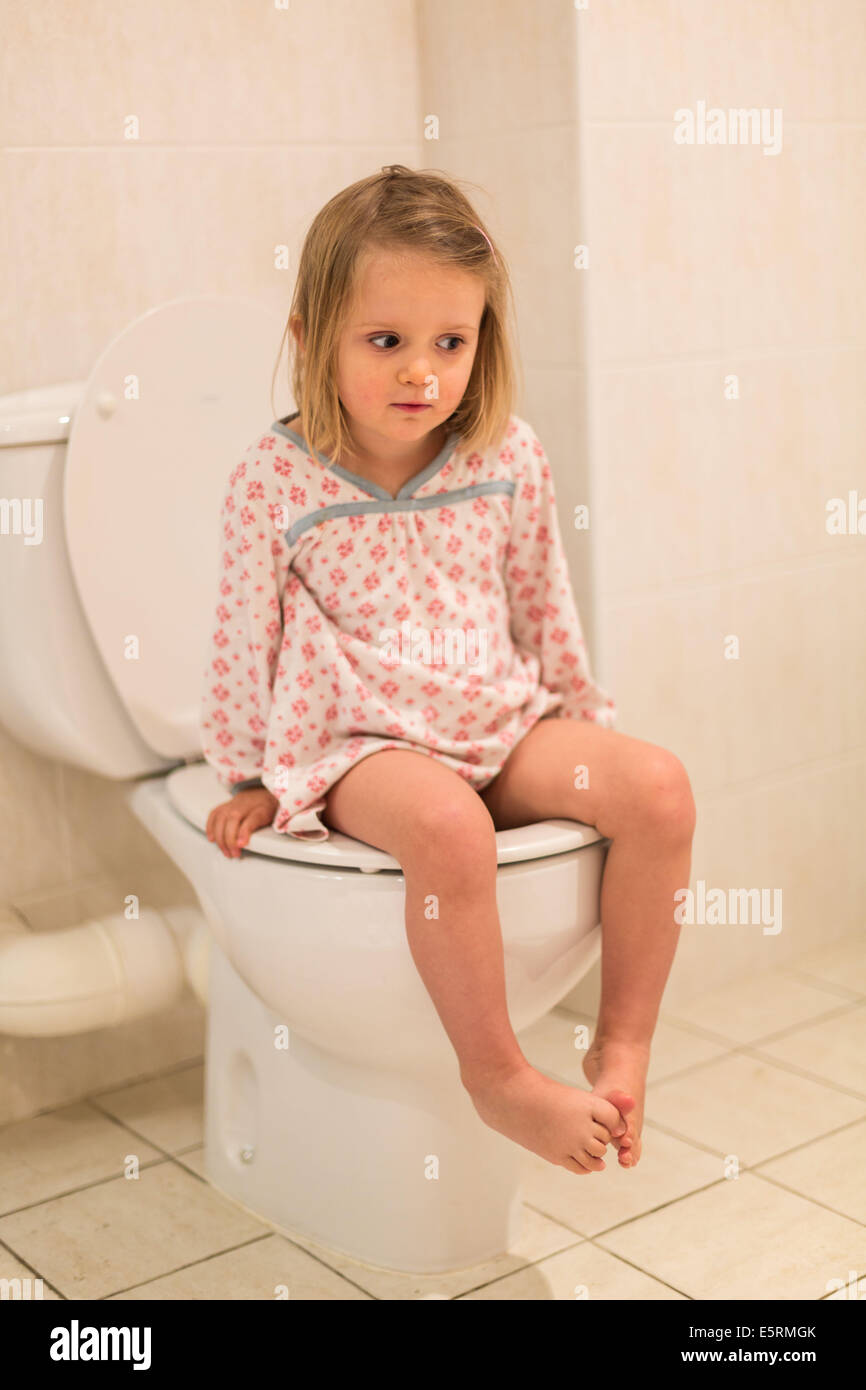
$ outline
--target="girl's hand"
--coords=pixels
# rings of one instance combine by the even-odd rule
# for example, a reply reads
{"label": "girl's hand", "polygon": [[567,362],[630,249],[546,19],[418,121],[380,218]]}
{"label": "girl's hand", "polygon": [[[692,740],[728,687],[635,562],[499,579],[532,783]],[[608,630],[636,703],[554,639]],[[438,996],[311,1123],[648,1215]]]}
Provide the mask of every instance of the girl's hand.
{"label": "girl's hand", "polygon": [[206,830],[208,840],[215,841],[226,857],[241,858],[241,852],[253,832],[272,823],[279,805],[278,800],[265,788],[251,788],[237,793],[228,801],[215,806],[209,814]]}

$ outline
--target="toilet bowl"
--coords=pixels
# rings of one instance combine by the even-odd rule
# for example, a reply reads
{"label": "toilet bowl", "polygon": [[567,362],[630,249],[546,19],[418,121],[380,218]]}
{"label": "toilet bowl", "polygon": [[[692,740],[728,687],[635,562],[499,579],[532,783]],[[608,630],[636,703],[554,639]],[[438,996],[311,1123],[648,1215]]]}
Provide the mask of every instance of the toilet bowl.
{"label": "toilet bowl", "polygon": [[[0,588],[16,600],[0,608],[0,721],[14,738],[42,754],[123,783],[129,808],[191,883],[211,933],[205,1081],[205,1176],[219,1191],[277,1228],[368,1264],[430,1274],[475,1264],[504,1252],[517,1238],[524,1150],[482,1124],[460,1082],[457,1058],[409,952],[404,920],[405,884],[399,863],[383,851],[335,832],[325,841],[301,841],[266,828],[254,833],[240,859],[227,859],[205,836],[208,813],[227,793],[200,754],[197,719],[217,563],[219,506],[229,471],[272,414],[268,391],[282,325],[259,305],[211,297],[172,301],[129,325],[104,353],[89,380],[0,398],[0,497],[19,503],[0,551]],[[600,886],[607,843],[594,828],[564,819],[496,833],[497,881],[509,1014],[516,1033],[536,1022],[582,978],[600,955]]]}

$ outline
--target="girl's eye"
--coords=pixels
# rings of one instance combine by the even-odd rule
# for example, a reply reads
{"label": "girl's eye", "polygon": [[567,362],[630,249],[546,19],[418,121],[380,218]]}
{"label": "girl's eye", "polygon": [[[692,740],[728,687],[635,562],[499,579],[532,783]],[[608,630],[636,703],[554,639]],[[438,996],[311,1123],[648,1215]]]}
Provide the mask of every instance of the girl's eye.
{"label": "girl's eye", "polygon": [[[368,340],[375,345],[379,339],[386,338],[391,338],[396,339],[397,335],[390,333],[385,333],[374,336]],[[460,337],[456,335],[445,335],[445,339],[453,342],[457,344],[461,344],[465,341]],[[448,352],[453,352],[457,349],[449,349]]]}

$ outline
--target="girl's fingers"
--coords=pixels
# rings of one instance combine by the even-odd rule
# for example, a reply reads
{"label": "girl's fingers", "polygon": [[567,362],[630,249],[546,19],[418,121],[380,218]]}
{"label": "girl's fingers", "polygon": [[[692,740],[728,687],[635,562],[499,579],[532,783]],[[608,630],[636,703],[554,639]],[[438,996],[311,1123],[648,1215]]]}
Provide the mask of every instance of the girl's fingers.
{"label": "girl's fingers", "polygon": [[240,857],[240,852],[248,843],[251,834],[263,826],[270,825],[273,820],[273,812],[261,804],[254,806],[244,814],[234,801],[214,808],[209,815],[206,826],[207,839],[215,842],[223,853],[228,857]]}
{"label": "girl's fingers", "polygon": [[224,841],[228,852],[230,856],[235,856],[239,854],[237,847],[237,838],[238,832],[241,822],[241,816],[239,812],[228,815],[225,822]]}
{"label": "girl's fingers", "polygon": [[238,845],[242,847],[248,843],[250,835],[263,826],[271,823],[272,817],[264,808],[258,807],[248,813],[242,820],[237,840]]}

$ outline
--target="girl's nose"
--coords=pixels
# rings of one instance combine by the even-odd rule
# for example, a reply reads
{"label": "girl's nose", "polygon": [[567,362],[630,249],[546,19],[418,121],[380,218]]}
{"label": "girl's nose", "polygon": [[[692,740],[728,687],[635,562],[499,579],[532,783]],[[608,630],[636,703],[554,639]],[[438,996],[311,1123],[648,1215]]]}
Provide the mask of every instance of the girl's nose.
{"label": "girl's nose", "polygon": [[430,365],[427,359],[418,358],[408,365],[402,374],[403,384],[410,385],[423,385],[427,377],[431,374]]}

